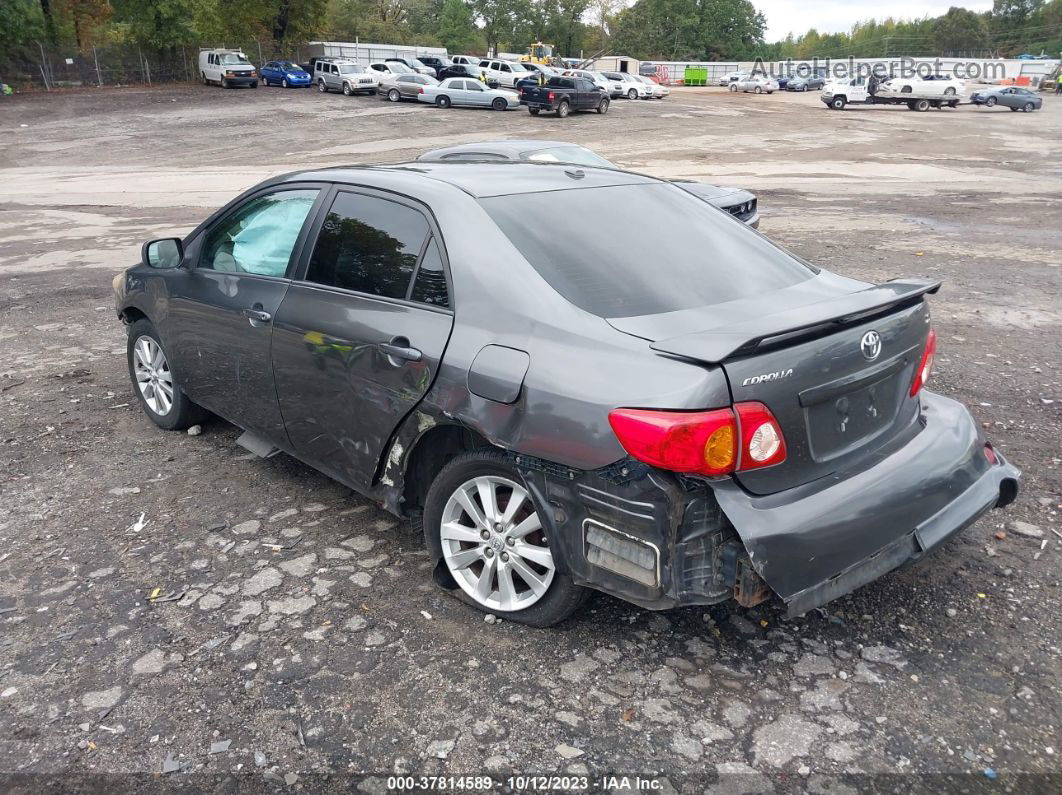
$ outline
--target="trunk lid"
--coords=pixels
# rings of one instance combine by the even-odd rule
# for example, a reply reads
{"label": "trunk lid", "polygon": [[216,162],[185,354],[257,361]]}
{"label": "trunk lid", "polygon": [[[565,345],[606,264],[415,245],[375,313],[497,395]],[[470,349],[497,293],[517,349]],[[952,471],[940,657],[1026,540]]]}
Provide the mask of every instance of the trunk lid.
{"label": "trunk lid", "polygon": [[[753,494],[770,494],[816,480],[873,455],[879,447],[912,424],[918,417],[918,400],[908,395],[916,367],[920,364],[929,329],[929,312],[922,296],[940,288],[937,282],[904,280],[807,302],[807,290],[784,290],[759,304],[770,309],[756,314],[751,307],[712,306],[700,321],[706,328],[667,338],[665,328],[676,324],[647,322],[646,317],[608,320],[616,328],[649,339],[655,351],[722,366],[728,376],[733,402],[757,401],[766,405],[777,419],[787,443],[787,459],[778,465],[736,474],[735,479]],[[689,328],[697,323],[686,311],[677,326]]]}

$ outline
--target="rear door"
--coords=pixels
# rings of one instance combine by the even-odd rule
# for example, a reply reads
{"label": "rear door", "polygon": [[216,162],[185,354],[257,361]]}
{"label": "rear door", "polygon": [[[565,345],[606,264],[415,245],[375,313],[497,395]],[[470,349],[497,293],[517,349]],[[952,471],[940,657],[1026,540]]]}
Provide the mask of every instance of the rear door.
{"label": "rear door", "polygon": [[219,218],[190,244],[188,258],[194,266],[174,273],[168,284],[170,291],[170,311],[160,323],[170,345],[174,367],[190,397],[230,421],[274,440],[285,440],[269,361],[273,319],[290,284],[289,273],[304,243],[315,203],[324,190],[319,184],[291,185],[271,188],[250,197]]}
{"label": "rear door", "polygon": [[291,444],[299,455],[355,488],[371,486],[386,446],[396,427],[426,393],[436,374],[452,328],[453,316],[443,243],[438,228],[423,206],[392,194],[344,188],[336,192],[319,223],[315,244],[301,277],[294,281],[279,310],[274,325],[272,360],[280,406]]}

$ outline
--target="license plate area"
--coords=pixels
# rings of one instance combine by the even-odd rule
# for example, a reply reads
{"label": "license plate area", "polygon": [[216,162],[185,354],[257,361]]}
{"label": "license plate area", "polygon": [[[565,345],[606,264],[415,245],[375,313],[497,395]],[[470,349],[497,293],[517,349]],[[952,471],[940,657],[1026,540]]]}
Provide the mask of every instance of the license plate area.
{"label": "license plate area", "polygon": [[881,379],[841,393],[835,393],[817,403],[804,406],[811,454],[816,461],[826,461],[844,454],[852,449],[865,443],[892,425],[896,417],[901,398],[901,385],[898,372],[885,373]]}

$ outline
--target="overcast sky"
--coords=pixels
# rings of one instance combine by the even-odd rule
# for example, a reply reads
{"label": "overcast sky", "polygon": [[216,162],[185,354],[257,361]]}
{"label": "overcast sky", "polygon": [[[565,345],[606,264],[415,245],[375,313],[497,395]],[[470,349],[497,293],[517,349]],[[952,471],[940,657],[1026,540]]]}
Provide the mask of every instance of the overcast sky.
{"label": "overcast sky", "polygon": [[909,19],[916,19],[927,15],[933,17],[943,14],[952,6],[960,6],[979,12],[991,10],[993,0],[966,2],[959,0],[924,0],[917,2],[910,0],[799,0],[752,0],[753,4],[767,17],[766,41],[771,42],[783,39],[790,32],[799,35],[812,27],[821,32],[839,32],[849,30],[855,22],[872,18],[883,19],[889,17]]}

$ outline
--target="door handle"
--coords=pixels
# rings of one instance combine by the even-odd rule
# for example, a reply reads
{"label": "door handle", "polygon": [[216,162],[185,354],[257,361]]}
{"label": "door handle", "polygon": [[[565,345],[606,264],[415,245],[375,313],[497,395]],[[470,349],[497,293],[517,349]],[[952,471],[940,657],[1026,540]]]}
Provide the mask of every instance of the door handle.
{"label": "door handle", "polygon": [[242,314],[251,321],[252,325],[256,322],[268,323],[271,321],[272,317],[270,313],[263,310],[246,308],[242,310]]}
{"label": "door handle", "polygon": [[422,358],[422,352],[415,348],[409,346],[409,341],[404,338],[399,337],[394,339],[388,343],[379,343],[377,348],[389,358],[408,361],[420,361]]}

